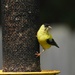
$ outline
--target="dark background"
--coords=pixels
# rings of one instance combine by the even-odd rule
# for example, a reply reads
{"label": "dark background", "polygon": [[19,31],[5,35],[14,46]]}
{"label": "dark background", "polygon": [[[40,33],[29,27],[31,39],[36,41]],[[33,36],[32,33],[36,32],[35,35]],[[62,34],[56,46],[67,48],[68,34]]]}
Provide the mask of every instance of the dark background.
{"label": "dark background", "polygon": [[41,2],[41,11],[40,9],[41,13],[41,16],[40,14],[42,23],[46,22],[47,23],[64,23],[69,25],[72,30],[75,29],[75,4],[74,0],[40,0]]}
{"label": "dark background", "polygon": [[[41,21],[40,19],[41,23],[64,23],[69,25],[72,30],[74,30],[75,28],[75,4],[74,0],[40,0],[40,4],[41,2],[40,7],[40,15]],[[1,13],[2,15],[1,10],[1,0],[0,1],[0,25],[1,23],[1,15],[2,17]]]}

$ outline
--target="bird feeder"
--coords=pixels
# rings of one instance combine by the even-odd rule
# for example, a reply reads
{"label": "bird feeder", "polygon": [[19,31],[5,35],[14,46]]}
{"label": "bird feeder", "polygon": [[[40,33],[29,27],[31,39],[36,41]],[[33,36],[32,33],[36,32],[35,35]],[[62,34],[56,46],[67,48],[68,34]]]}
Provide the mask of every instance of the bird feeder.
{"label": "bird feeder", "polygon": [[[21,74],[43,74],[40,68],[40,57],[37,58],[35,55],[35,54],[38,50],[39,53],[39,46],[36,36],[37,30],[38,30],[40,26],[39,15],[39,10],[40,0],[1,0],[2,8],[2,25],[3,23],[2,31],[2,35],[3,41],[2,39],[3,49],[3,70],[0,71],[1,74],[18,74],[16,73]],[[50,71],[50,72],[47,72],[47,74],[50,74],[51,73],[51,75],[57,74],[59,73],[57,70],[56,74],[54,70],[54,73]],[[46,74],[46,72],[45,70],[44,74]]]}

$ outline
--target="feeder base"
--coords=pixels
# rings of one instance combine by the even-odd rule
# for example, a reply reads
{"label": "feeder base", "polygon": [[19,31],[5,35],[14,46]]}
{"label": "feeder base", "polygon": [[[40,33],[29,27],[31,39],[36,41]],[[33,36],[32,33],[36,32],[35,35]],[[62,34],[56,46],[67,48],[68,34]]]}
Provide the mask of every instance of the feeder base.
{"label": "feeder base", "polygon": [[60,73],[60,71],[58,70],[43,70],[40,72],[3,72],[1,69],[0,71],[0,75],[6,75],[4,74],[10,75],[8,74],[14,75],[12,74],[18,75],[16,74],[20,75],[24,75],[22,74],[27,75],[55,75]]}

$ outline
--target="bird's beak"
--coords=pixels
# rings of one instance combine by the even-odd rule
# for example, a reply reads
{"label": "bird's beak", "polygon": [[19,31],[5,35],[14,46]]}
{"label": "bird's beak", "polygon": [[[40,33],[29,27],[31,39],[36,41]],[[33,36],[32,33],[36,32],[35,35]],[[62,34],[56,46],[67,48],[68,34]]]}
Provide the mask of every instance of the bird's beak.
{"label": "bird's beak", "polygon": [[50,29],[52,29],[52,27],[50,26],[47,27]]}
{"label": "bird's beak", "polygon": [[52,29],[52,27],[50,26],[48,26],[47,29],[48,30]]}

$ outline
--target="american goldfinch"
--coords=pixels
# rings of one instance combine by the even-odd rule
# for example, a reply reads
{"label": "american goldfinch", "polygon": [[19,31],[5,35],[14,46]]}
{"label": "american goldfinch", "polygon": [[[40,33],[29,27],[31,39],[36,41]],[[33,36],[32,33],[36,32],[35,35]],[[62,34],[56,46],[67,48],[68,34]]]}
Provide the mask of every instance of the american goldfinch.
{"label": "american goldfinch", "polygon": [[51,34],[49,34],[49,31],[53,28],[48,24],[42,24],[38,31],[36,36],[38,40],[38,41],[42,47],[44,49],[41,51],[43,52],[38,53],[38,52],[34,54],[37,56],[37,57],[41,55],[41,53],[44,52],[44,51],[52,46],[55,46],[59,48],[59,47],[53,38]]}

